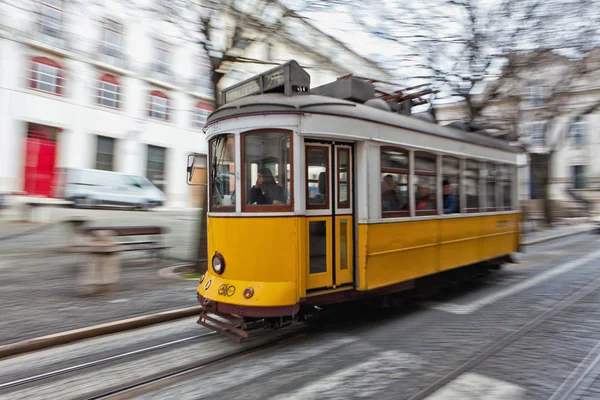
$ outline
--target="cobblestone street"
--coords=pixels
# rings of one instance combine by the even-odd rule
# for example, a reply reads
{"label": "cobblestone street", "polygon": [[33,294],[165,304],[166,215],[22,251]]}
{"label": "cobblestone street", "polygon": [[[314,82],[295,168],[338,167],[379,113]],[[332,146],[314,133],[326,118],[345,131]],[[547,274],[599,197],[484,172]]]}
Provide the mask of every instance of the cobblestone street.
{"label": "cobblestone street", "polygon": [[[593,233],[580,234],[530,246],[519,258],[520,264],[508,265],[483,280],[402,309],[357,310],[320,332],[304,335],[227,363],[215,369],[190,373],[144,392],[131,393],[134,398],[223,399],[247,398],[256,399],[352,399],[356,398],[403,399],[595,399],[600,391],[600,283],[598,269],[600,265],[599,236]],[[4,377],[0,382],[0,398],[50,398],[59,392],[64,399],[90,396],[107,385],[119,385],[180,366],[193,364],[235,349],[237,345],[218,337],[202,337],[207,331],[195,324],[195,317],[180,321],[98,338],[11,358],[0,362]],[[123,296],[128,296],[133,310],[140,310],[140,304],[165,295],[173,304],[191,302],[195,282],[154,283],[143,267],[139,267],[139,275],[133,274],[124,283]],[[128,360],[98,367],[91,371],[58,378],[21,389],[2,390],[2,383],[51,369],[94,360],[172,341],[182,341]],[[133,283],[146,287],[162,287],[140,301],[126,291]],[[64,318],[99,311],[92,306],[83,305]],[[40,260],[38,270],[42,275],[43,264]],[[116,300],[112,298],[100,300],[105,303]],[[49,292],[53,282],[48,278]]]}

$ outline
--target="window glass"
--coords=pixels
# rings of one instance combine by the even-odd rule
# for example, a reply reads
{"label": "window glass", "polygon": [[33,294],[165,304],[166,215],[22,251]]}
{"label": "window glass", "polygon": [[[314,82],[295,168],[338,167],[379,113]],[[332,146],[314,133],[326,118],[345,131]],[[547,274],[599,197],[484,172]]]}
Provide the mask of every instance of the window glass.
{"label": "window glass", "polygon": [[101,105],[113,108],[119,108],[119,86],[106,82],[101,82],[100,101]]}
{"label": "window glass", "polygon": [[491,163],[486,163],[487,173],[486,193],[487,203],[487,207],[489,211],[495,210],[497,206],[496,197],[496,166]]}
{"label": "window glass", "polygon": [[497,184],[499,187],[500,193],[500,197],[498,207],[499,209],[508,210],[512,209],[512,184],[511,167],[507,165],[499,165],[497,168],[497,178],[498,176]]}
{"label": "window glass", "polygon": [[329,147],[306,146],[307,184],[307,209],[313,209],[328,208],[330,195],[328,166],[329,164]]}
{"label": "window glass", "polygon": [[60,89],[59,76],[60,70],[57,68],[43,64],[38,63],[34,63],[34,88],[42,91],[56,94],[60,93]]}
{"label": "window glass", "polygon": [[151,105],[150,116],[156,118],[166,120],[168,119],[168,99],[153,95],[151,97]]}
{"label": "window glass", "polygon": [[380,154],[381,160],[380,182],[381,184],[381,203],[382,217],[388,217],[409,216],[408,188],[409,176],[409,152],[402,149],[383,147]]}
{"label": "window glass", "polygon": [[291,134],[286,132],[262,132],[243,135],[244,173],[244,183],[245,205],[264,206],[284,206],[286,210],[291,210],[292,181],[291,160]]}
{"label": "window glass", "polygon": [[210,140],[210,164],[209,169],[210,173],[211,197],[211,210],[219,208],[221,209],[216,211],[226,211],[225,208],[230,207],[231,211],[235,210],[235,140],[234,135],[220,135]]}
{"label": "window glass", "polygon": [[442,168],[443,180],[442,184],[443,198],[443,210],[445,214],[456,213],[460,213],[460,192],[459,188],[460,180],[460,159],[444,156],[442,162]]}
{"label": "window glass", "polygon": [[350,176],[350,162],[349,158],[350,150],[347,148],[337,148],[338,158],[338,208],[350,208],[350,202],[349,198],[351,191],[350,185],[351,181]]}
{"label": "window glass", "polygon": [[414,175],[415,203],[415,208],[418,214],[421,213],[429,213],[437,210],[437,199],[436,194],[437,190],[436,161],[436,156],[431,154],[419,153],[415,153],[414,160],[415,160]]}
{"label": "window glass", "polygon": [[465,173],[465,193],[467,198],[466,201],[466,207],[469,211],[474,212],[479,210],[479,163],[474,160],[467,160],[466,168]]}

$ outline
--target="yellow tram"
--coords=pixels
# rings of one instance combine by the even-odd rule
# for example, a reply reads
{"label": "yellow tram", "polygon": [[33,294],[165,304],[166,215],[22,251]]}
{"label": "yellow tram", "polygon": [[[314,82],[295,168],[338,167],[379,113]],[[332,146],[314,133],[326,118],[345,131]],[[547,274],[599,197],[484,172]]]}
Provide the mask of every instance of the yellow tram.
{"label": "yellow tram", "polygon": [[510,261],[510,254],[519,250],[521,213],[517,209],[516,167],[518,151],[504,142],[482,135],[442,126],[395,112],[386,101],[376,98],[374,85],[351,76],[311,90],[309,76],[296,62],[292,61],[222,91],[222,105],[209,116],[205,131],[209,146],[208,272],[200,279],[196,294],[203,307],[198,323],[238,340],[247,337],[246,325],[253,321],[269,322],[295,319],[305,310],[368,296],[394,294],[426,284],[428,279],[450,271],[489,269]]}

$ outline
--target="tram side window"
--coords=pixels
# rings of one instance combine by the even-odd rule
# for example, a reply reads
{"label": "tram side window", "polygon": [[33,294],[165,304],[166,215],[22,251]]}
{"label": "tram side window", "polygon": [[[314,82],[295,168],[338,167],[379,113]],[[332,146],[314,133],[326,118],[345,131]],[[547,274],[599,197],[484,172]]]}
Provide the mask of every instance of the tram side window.
{"label": "tram side window", "polygon": [[409,216],[408,186],[409,166],[409,153],[405,150],[392,147],[382,147],[380,152],[381,166],[381,196],[382,218],[405,216]]}
{"label": "tram side window", "polygon": [[291,144],[291,133],[287,132],[269,132],[245,133],[242,138],[242,153],[244,158],[243,179],[244,205],[243,209],[250,211],[260,211],[266,208],[270,211],[292,211],[291,197],[293,188],[292,181]]}
{"label": "tram side window", "polygon": [[414,181],[416,198],[415,207],[417,215],[437,214],[437,209],[436,193],[437,191],[437,159],[435,155],[427,153],[416,152],[414,158]]}
{"label": "tram side window", "polygon": [[442,162],[443,186],[442,185],[443,193],[443,214],[460,213],[460,192],[459,188],[460,176],[460,161],[456,158],[444,156]]}
{"label": "tram side window", "polygon": [[497,207],[496,190],[497,187],[496,182],[496,175],[497,171],[496,169],[496,165],[492,163],[486,163],[486,170],[487,174],[486,179],[486,187],[487,207],[487,211],[495,211]]}
{"label": "tram side window", "polygon": [[512,182],[511,167],[507,165],[501,165],[498,169],[498,186],[499,184],[501,194],[500,197],[499,209],[504,210],[512,210]]}
{"label": "tram side window", "polygon": [[225,212],[230,211],[235,211],[235,164],[236,160],[234,135],[220,135],[210,140],[210,171],[211,201],[210,206],[211,211]]}
{"label": "tram side window", "polygon": [[465,189],[464,189],[466,196],[466,206],[467,212],[479,212],[479,165],[478,161],[472,160],[467,160],[466,164],[465,175]]}

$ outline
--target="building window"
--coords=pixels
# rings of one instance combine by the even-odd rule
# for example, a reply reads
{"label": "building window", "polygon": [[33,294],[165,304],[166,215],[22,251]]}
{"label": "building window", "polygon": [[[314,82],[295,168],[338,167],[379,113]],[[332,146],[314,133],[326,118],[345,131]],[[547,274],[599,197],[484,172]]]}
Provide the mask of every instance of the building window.
{"label": "building window", "polygon": [[107,18],[104,22],[103,41],[103,48],[106,53],[111,56],[118,57],[121,55],[122,51],[123,25]]}
{"label": "building window", "polygon": [[95,169],[109,171],[113,171],[114,151],[115,139],[101,136],[97,136],[96,164]]}
{"label": "building window", "polygon": [[275,211],[293,211],[293,179],[291,141],[291,133],[286,131],[265,131],[261,132],[245,133],[242,137],[242,151],[244,165],[242,171],[243,189],[242,187],[243,211]]}
{"label": "building window", "polygon": [[62,21],[63,15],[63,4],[62,0],[41,0],[40,3],[41,8],[40,11],[40,27],[43,34],[56,38],[60,38],[61,36]]}
{"label": "building window", "polygon": [[586,125],[584,121],[582,121],[578,120],[571,125],[571,133],[574,145],[585,145],[586,133]]}
{"label": "building window", "polygon": [[193,113],[193,127],[199,129],[203,128],[206,123],[207,119],[210,114],[215,108],[210,104],[202,102],[198,102],[195,106]]}
{"label": "building window", "polygon": [[474,160],[466,160],[465,179],[465,193],[467,198],[466,203],[467,212],[475,212],[479,211],[479,202],[480,204],[479,195],[479,177],[480,169],[479,162]]}
{"label": "building window", "polygon": [[32,61],[31,77],[30,82],[30,87],[33,89],[49,93],[60,95],[63,93],[63,88],[62,67],[57,62],[45,57],[35,57]]}
{"label": "building window", "polygon": [[167,121],[169,120],[169,109],[170,111],[169,103],[170,101],[167,95],[159,91],[152,91],[150,94],[150,98],[149,117],[155,118]]}
{"label": "building window", "polygon": [[98,104],[108,107],[118,109],[120,108],[120,85],[118,79],[112,75],[106,74],[101,77],[99,84],[99,91]]}
{"label": "building window", "polygon": [[169,64],[170,53],[167,45],[165,42],[158,40],[155,41],[154,52],[153,67],[156,72],[163,74],[169,74]]}
{"label": "building window", "polygon": [[544,105],[544,94],[543,87],[541,86],[533,86],[529,88],[529,102],[530,106],[535,107],[540,107]]}
{"label": "building window", "polygon": [[165,174],[165,169],[166,149],[162,147],[148,145],[147,154],[147,170],[146,177],[159,189],[164,192],[166,183]]}
{"label": "building window", "polygon": [[212,66],[210,60],[206,57],[200,57],[199,65],[197,69],[197,74],[193,80],[193,91],[197,93],[201,94],[207,97],[212,97],[214,93],[213,89],[212,74]]}
{"label": "building window", "polygon": [[414,184],[416,198],[415,199],[415,208],[417,215],[437,214],[437,159],[435,155],[421,152],[416,152],[414,156]]}
{"label": "building window", "polygon": [[545,130],[545,126],[544,122],[533,122],[530,127],[531,131],[531,145],[535,147],[544,147],[546,144]]}
{"label": "building window", "polygon": [[585,166],[583,165],[574,165],[573,167],[572,165],[573,177],[573,187],[576,189],[582,189],[586,187],[585,172]]}
{"label": "building window", "polygon": [[380,174],[382,187],[381,194],[382,218],[409,216],[410,209],[409,206],[409,152],[403,149],[392,147],[382,147],[380,152],[381,168]]}
{"label": "building window", "polygon": [[[442,187],[443,193],[443,211],[445,214],[456,213],[461,213],[460,202],[460,192],[459,188],[460,184],[460,160],[456,158],[444,156],[442,160],[442,169],[443,183]],[[451,201],[453,197],[454,201]]]}

